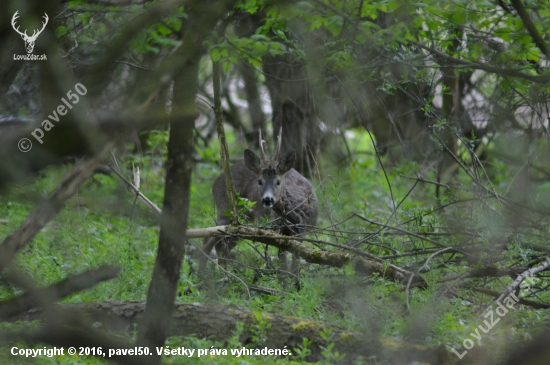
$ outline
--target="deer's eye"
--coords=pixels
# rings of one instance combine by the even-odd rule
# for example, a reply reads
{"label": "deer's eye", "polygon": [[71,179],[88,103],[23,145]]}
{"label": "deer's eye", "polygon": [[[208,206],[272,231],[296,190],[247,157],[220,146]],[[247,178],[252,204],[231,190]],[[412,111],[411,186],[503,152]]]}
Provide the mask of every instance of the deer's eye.
{"label": "deer's eye", "polygon": [[279,179],[277,182],[278,187],[279,185],[280,187],[281,182]]}
{"label": "deer's eye", "polygon": [[261,187],[262,183],[263,185],[262,180],[258,180],[258,183]]}

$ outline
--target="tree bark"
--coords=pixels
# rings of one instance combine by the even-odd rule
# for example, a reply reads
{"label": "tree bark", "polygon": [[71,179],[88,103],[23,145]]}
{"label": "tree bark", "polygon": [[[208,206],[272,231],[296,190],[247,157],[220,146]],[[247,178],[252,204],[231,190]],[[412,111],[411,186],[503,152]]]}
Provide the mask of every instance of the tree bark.
{"label": "tree bark", "polygon": [[[446,145],[449,151],[456,156],[457,154],[457,138],[453,130],[459,126],[458,118],[461,108],[460,81],[458,73],[454,67],[447,65],[445,61],[442,61],[442,83],[447,89],[442,96],[442,112],[441,119],[448,124],[439,130],[439,136],[440,142]],[[447,183],[454,169],[449,170],[454,164],[454,159],[449,153],[443,152],[438,163],[436,174],[438,182]],[[459,35],[457,34],[449,49],[450,53],[456,52],[457,48],[460,46]],[[439,185],[436,185],[436,197],[439,197]],[[456,33],[460,32],[455,29]]]}
{"label": "tree bark", "polygon": [[305,176],[312,176],[318,152],[321,133],[315,107],[315,103],[308,76],[306,65],[303,61],[293,60],[290,55],[276,57],[266,56],[263,60],[263,69],[265,73],[267,87],[270,93],[273,113],[272,117],[273,129],[276,136],[281,126],[283,131],[281,153],[293,148],[297,154],[297,160],[294,168]]}
{"label": "tree bark", "polygon": [[266,117],[262,109],[262,102],[260,94],[258,90],[256,72],[253,66],[247,64],[244,60],[240,60],[238,66],[243,79],[245,93],[248,105],[248,111],[250,116],[251,126],[251,130],[244,133],[247,141],[253,143],[249,148],[258,150],[260,148],[258,131],[261,130],[265,133],[266,127],[265,123]]}
{"label": "tree bark", "polygon": [[213,77],[214,99],[214,108],[218,138],[220,143],[220,155],[225,178],[229,203],[231,218],[231,224],[234,225],[238,224],[238,218],[236,196],[236,192],[229,159],[229,149],[227,143],[224,127],[223,125],[221,97],[221,66],[219,62],[213,61]]}
{"label": "tree bark", "polygon": [[[189,116],[170,123],[170,129],[166,167],[165,190],[161,220],[161,225],[158,250],[152,277],[147,296],[147,309],[139,330],[137,342],[138,346],[163,346],[169,325],[185,248],[185,232],[189,210],[190,191],[194,144],[193,142],[194,116]],[[184,38],[184,45],[181,47],[189,52],[186,62],[188,66],[182,74],[176,76],[175,83],[175,110],[194,108],[194,99],[197,88],[198,66],[200,55],[197,48],[197,35],[190,32],[188,36]],[[160,363],[160,356],[154,355],[155,359]]]}
{"label": "tree bark", "polygon": [[[138,334],[137,345],[159,347],[164,345],[171,318],[185,248],[185,234],[189,209],[191,177],[193,162],[194,140],[195,98],[198,88],[198,78],[199,64],[202,53],[202,42],[204,35],[209,33],[224,12],[232,6],[233,1],[222,2],[196,1],[185,6],[190,20],[185,25],[182,47],[164,62],[167,70],[173,70],[174,82],[173,118],[170,124],[170,130],[166,168],[165,195],[163,204],[158,252],[147,298],[147,307]],[[160,362],[160,357],[155,353],[154,358],[156,363]]]}
{"label": "tree bark", "polygon": [[[360,356],[367,358],[371,356],[378,356],[395,361],[391,363],[409,363],[413,361],[426,362],[433,365],[451,364],[450,357],[444,346],[430,347],[396,341],[388,338],[367,338],[361,333],[349,331],[341,327],[331,326],[324,323],[292,317],[287,317],[270,313],[259,313],[232,305],[228,306],[199,304],[177,303],[166,332],[171,336],[185,336],[194,335],[200,338],[208,337],[218,341],[226,340],[235,334],[237,322],[244,323],[244,330],[240,335],[239,340],[243,345],[252,344],[254,348],[287,349],[292,353],[303,344],[303,338],[307,338],[313,342],[309,347],[311,354],[306,361],[319,361],[323,359],[322,348],[327,346],[327,342],[321,337],[320,332],[327,329],[332,329],[331,343],[335,343],[333,350],[345,355],[344,363],[351,363]],[[101,328],[110,331],[127,331],[133,328],[135,323],[140,321],[145,312],[145,303],[140,301],[107,301],[109,302],[60,304],[59,308],[64,311],[81,313],[82,318],[92,323],[101,323]],[[265,342],[258,344],[252,343],[254,333],[262,323],[270,325],[265,328]],[[33,311],[12,320],[41,320],[41,311]]]}

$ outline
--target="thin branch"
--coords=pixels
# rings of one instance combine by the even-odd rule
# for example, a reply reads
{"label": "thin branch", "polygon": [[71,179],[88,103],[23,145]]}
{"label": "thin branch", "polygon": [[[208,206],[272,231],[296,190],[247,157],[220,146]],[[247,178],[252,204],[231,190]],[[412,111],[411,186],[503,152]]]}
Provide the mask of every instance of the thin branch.
{"label": "thin branch", "polygon": [[138,188],[131,182],[127,179],[120,173],[118,172],[116,168],[111,165],[109,165],[109,166],[114,173],[128,185],[130,189],[132,189],[137,198],[145,204],[156,213],[160,215],[162,214],[162,210],[155,204],[149,200],[146,196],[142,194]]}
{"label": "thin branch", "polygon": [[[424,237],[414,232],[409,231],[398,227],[392,226],[377,222],[371,220],[359,214],[355,213],[355,217],[356,216],[363,220],[376,225],[389,229],[395,230],[431,243],[441,248],[446,248],[448,247],[436,241],[426,237]],[[464,255],[471,255],[466,252],[457,248],[452,248],[455,250]]]}
{"label": "thin branch", "polygon": [[495,301],[496,304],[512,293],[513,290],[517,287],[526,279],[532,277],[536,273],[544,270],[550,266],[550,257],[546,257],[544,263],[536,267],[531,268],[527,270],[518,276],[515,281],[510,284],[507,288]]}
{"label": "thin branch", "polygon": [[[550,308],[550,305],[543,303],[536,302],[529,300],[518,298],[519,299],[518,303],[529,306],[539,309],[546,309]],[[501,295],[500,293],[495,291],[483,288],[475,287],[471,287],[470,290],[492,296],[498,299]]]}
{"label": "thin branch", "polygon": [[71,198],[77,192],[79,187],[93,174],[95,169],[99,164],[108,154],[115,144],[113,141],[107,143],[101,151],[94,157],[81,161],[74,165],[73,169],[63,180],[43,203],[38,206],[26,219],[19,227],[16,231],[5,239],[0,247],[0,271],[10,265],[13,258],[17,252],[24,248],[39,231],[50,221],[51,221],[62,208],[67,200]]}
{"label": "thin branch", "polygon": [[[425,287],[427,284],[421,276],[377,258],[371,258],[355,257],[349,254],[345,253],[317,250],[289,237],[276,234],[270,230],[260,229],[242,226],[219,226],[205,229],[193,230],[187,230],[187,238],[191,238],[191,234],[194,238],[214,236],[224,233],[236,237],[246,238],[278,248],[284,251],[288,251],[310,263],[330,266],[340,268],[348,264],[352,265],[356,271],[368,275],[376,274],[389,280],[403,282],[407,282],[412,274],[414,277],[413,287]],[[360,256],[371,255],[362,251]],[[341,248],[351,249],[344,246]]]}
{"label": "thin branch", "polygon": [[511,0],[512,5],[513,5],[524,24],[524,25],[534,42],[541,51],[550,59],[550,48],[548,44],[544,40],[529,16],[521,0]]}
{"label": "thin branch", "polygon": [[405,292],[406,294],[406,302],[407,310],[410,311],[410,289],[414,276],[420,274],[428,265],[431,260],[436,256],[443,253],[454,249],[450,247],[447,247],[436,252],[429,256],[425,263],[417,270],[415,274],[411,275],[408,280]]}
{"label": "thin branch", "polygon": [[550,82],[550,76],[535,76],[522,72],[514,70],[505,69],[497,68],[480,63],[467,61],[455,58],[435,49],[414,41],[408,39],[408,42],[431,53],[444,60],[456,65],[462,65],[468,68],[483,70],[489,72],[497,74],[506,76],[522,78],[530,81],[538,83],[543,84]]}
{"label": "thin branch", "polygon": [[24,294],[15,298],[0,302],[0,319],[4,320],[27,311],[33,308],[37,308],[43,306],[43,298],[47,298],[52,301],[56,302],[68,296],[92,287],[101,282],[112,279],[118,276],[121,268],[105,265],[65,279],[47,287],[35,290]]}

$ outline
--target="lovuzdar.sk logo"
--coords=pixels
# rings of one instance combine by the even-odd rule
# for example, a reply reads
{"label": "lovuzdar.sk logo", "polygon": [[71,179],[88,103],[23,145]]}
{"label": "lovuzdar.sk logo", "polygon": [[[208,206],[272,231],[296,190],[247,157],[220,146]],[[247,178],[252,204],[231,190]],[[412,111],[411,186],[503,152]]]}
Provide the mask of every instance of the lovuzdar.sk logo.
{"label": "lovuzdar.sk logo", "polygon": [[14,55],[14,60],[46,60],[47,58],[46,54],[40,55],[36,55],[32,54],[35,44],[36,40],[45,28],[47,24],[49,19],[48,15],[44,12],[42,27],[40,30],[36,29],[34,30],[32,35],[30,37],[27,33],[27,28],[23,33],[18,29],[21,27],[16,24],[16,21],[19,16],[17,10],[12,18],[11,24],[14,30],[19,34],[20,34],[25,43],[26,55]]}

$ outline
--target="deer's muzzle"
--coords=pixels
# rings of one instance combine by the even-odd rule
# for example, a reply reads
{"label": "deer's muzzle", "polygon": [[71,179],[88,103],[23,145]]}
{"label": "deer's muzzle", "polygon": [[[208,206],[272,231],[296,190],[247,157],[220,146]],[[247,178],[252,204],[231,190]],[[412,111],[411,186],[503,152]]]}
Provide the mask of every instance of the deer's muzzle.
{"label": "deer's muzzle", "polygon": [[273,197],[269,196],[264,196],[262,200],[262,204],[266,207],[272,208],[271,207],[273,206],[274,202],[274,201]]}

